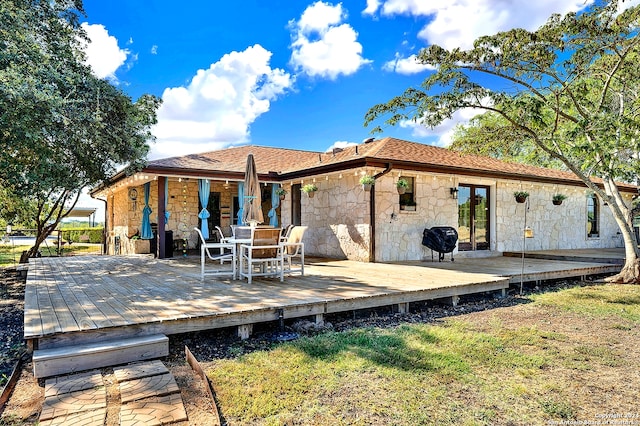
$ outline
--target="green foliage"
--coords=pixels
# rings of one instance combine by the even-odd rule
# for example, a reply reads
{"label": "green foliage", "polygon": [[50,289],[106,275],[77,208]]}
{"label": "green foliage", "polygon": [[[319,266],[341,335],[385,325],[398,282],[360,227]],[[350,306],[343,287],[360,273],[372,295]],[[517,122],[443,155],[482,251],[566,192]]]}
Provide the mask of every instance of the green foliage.
{"label": "green foliage", "polygon": [[530,194],[528,192],[524,191],[517,191],[515,192],[514,193],[514,197],[518,198],[523,197],[521,198],[525,198],[529,197]]}
{"label": "green foliage", "polygon": [[487,156],[505,161],[529,164],[544,167],[563,169],[567,168],[560,161],[551,157],[543,150],[539,148],[527,133],[512,128],[507,121],[498,114],[491,112],[486,112],[471,119],[467,125],[460,124],[455,127],[450,149],[468,154]]}
{"label": "green foliage", "polygon": [[69,240],[73,243],[101,243],[104,229],[101,227],[84,227],[82,228],[66,228],[61,230],[61,235],[63,240],[68,242]]}
{"label": "green foliage", "polygon": [[306,184],[300,189],[304,192],[308,194],[309,193],[314,192],[318,190],[318,187],[314,184]]}
{"label": "green foliage", "polygon": [[553,201],[562,201],[568,198],[567,197],[567,196],[563,194],[554,194],[552,198]]}
{"label": "green foliage", "polygon": [[285,188],[281,187],[280,187],[276,189],[276,194],[279,196],[285,196],[288,192]]}
{"label": "green foliage", "polygon": [[14,227],[25,228],[33,228],[37,225],[34,218],[37,216],[37,205],[31,200],[16,195],[10,190],[6,188],[0,187],[0,229],[4,230],[8,224]]}
{"label": "green foliage", "polygon": [[408,180],[401,178],[400,177],[396,183],[396,187],[401,188],[408,188],[409,186]]}
{"label": "green foliage", "polygon": [[375,178],[371,176],[367,175],[365,175],[360,178],[359,183],[365,185],[371,185],[375,184]]}
{"label": "green foliage", "polygon": [[121,165],[133,170],[142,166],[148,150],[147,142],[154,139],[149,130],[156,121],[156,110],[160,103],[159,99],[145,94],[135,102],[109,82],[96,78],[84,62],[79,40],[86,37],[79,25],[79,16],[84,13],[81,0],[57,0],[51,1],[5,0],[0,11],[0,186],[10,189],[13,194],[35,204],[37,211],[35,219],[39,234],[33,254],[39,243],[59,222],[71,206],[75,205],[80,191],[83,187],[96,185],[106,180]]}

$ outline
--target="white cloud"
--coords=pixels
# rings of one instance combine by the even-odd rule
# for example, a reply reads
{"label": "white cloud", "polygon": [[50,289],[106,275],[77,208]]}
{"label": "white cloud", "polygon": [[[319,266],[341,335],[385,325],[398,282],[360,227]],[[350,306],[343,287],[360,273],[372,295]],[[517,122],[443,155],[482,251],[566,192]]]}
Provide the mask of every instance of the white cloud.
{"label": "white cloud", "polygon": [[325,150],[325,152],[329,152],[334,151],[332,150],[336,148],[341,149],[351,146],[359,145],[357,143],[345,141],[337,141],[335,142]]}
{"label": "white cloud", "polygon": [[291,63],[295,70],[313,77],[315,76],[332,79],[336,79],[340,74],[349,75],[354,73],[362,66],[372,61],[362,58],[362,46],[357,40],[357,34],[351,26],[343,22],[346,18],[346,13],[340,4],[335,6],[319,1],[306,8],[298,22],[292,20],[289,24],[293,31],[293,35]]}
{"label": "white cloud", "polygon": [[420,138],[435,138],[436,144],[437,146],[446,147],[451,143],[454,127],[459,124],[466,124],[472,118],[487,111],[486,110],[473,108],[465,108],[455,112],[451,119],[444,120],[441,124],[431,129],[417,122],[406,120],[401,122],[400,125],[403,128],[408,128],[412,130],[412,136]]}
{"label": "white cloud", "polygon": [[425,18],[428,22],[417,35],[428,44],[436,44],[448,49],[457,47],[470,48],[474,40],[481,36],[493,34],[514,28],[523,28],[529,30],[535,30],[545,23],[551,14],[556,13],[564,14],[583,9],[593,3],[593,0],[540,0],[532,2],[507,0],[433,0],[429,1],[417,0],[386,0],[380,3],[369,0],[364,13],[371,14],[379,13],[385,16],[406,15]]}
{"label": "white cloud", "polygon": [[293,80],[289,74],[280,69],[272,69],[269,64],[271,53],[259,45],[255,45],[242,52],[232,52],[225,55],[207,69],[199,69],[186,87],[166,88],[162,96],[163,103],[158,112],[158,122],[153,131],[158,140],[151,147],[150,159],[169,156],[182,155],[210,150],[249,141],[249,127],[259,116],[269,111],[270,103],[292,86]]}
{"label": "white cloud", "polygon": [[91,42],[84,45],[84,49],[86,56],[86,61],[98,78],[105,78],[115,80],[115,73],[118,68],[124,64],[130,52],[126,49],[120,49],[116,38],[110,35],[103,25],[83,23],[82,27],[86,32]]}
{"label": "white cloud", "polygon": [[415,74],[430,70],[435,70],[435,66],[422,64],[417,61],[417,55],[413,54],[406,58],[402,58],[399,54],[396,54],[396,60],[386,62],[383,66],[383,70],[392,72],[396,72],[400,74],[407,75]]}
{"label": "white cloud", "polygon": [[153,45],[151,48],[150,53],[154,55],[156,55],[158,50],[158,46],[157,45]]}

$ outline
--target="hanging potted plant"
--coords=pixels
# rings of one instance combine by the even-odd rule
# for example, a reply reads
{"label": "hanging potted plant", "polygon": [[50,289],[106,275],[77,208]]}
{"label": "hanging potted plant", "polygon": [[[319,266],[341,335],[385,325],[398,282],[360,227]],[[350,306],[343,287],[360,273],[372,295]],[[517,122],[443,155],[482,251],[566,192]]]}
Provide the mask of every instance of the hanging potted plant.
{"label": "hanging potted plant", "polygon": [[281,187],[277,189],[276,190],[276,194],[279,196],[280,200],[284,200],[286,195],[288,191],[285,189]]}
{"label": "hanging potted plant", "polygon": [[302,186],[301,190],[307,194],[309,198],[313,198],[313,197],[318,189],[318,187],[314,184],[304,184],[306,185]]}
{"label": "hanging potted plant", "polygon": [[360,178],[360,184],[362,184],[363,190],[368,191],[370,191],[372,186],[375,182],[375,178],[371,176],[367,175],[365,175]]}
{"label": "hanging potted plant", "polygon": [[553,205],[561,205],[563,201],[564,200],[568,197],[567,196],[563,194],[555,194],[554,196],[553,194],[552,201]]}
{"label": "hanging potted plant", "polygon": [[406,179],[400,178],[399,178],[396,184],[396,187],[399,194],[404,194],[409,185],[408,181]]}
{"label": "hanging potted plant", "polygon": [[516,202],[520,203],[524,203],[529,196],[529,193],[524,191],[517,191],[513,193],[515,194],[514,195]]}

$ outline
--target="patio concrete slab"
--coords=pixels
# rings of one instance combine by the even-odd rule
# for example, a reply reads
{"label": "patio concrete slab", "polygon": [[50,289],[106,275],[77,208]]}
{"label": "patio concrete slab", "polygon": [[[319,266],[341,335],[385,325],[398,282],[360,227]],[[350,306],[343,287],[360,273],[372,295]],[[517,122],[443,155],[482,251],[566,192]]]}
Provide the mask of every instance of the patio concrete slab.
{"label": "patio concrete slab", "polygon": [[181,396],[177,393],[158,397],[153,397],[138,401],[132,402],[122,405],[120,415],[121,426],[153,426],[184,421],[188,420]]}
{"label": "patio concrete slab", "polygon": [[121,399],[122,403],[126,403],[139,400],[150,397],[157,396],[161,396],[180,392],[173,376],[169,374],[165,374],[127,381],[120,384]]}
{"label": "patio concrete slab", "polygon": [[100,408],[100,409],[57,417],[52,419],[39,422],[39,426],[67,426],[71,425],[76,426],[103,426],[105,421],[106,413],[106,408]]}
{"label": "patio concrete slab", "polygon": [[101,373],[97,370],[94,370],[86,372],[65,376],[57,377],[46,380],[45,385],[45,398],[53,396],[75,392],[99,387],[104,385]]}
{"label": "patio concrete slab", "polygon": [[[55,419],[62,418],[61,421],[68,417],[87,412],[96,412],[103,410],[106,414],[106,390],[103,383],[101,374],[98,380],[97,375],[87,375],[86,380],[91,383],[91,387],[80,390],[73,390],[79,387],[78,381],[82,379],[75,375],[68,378],[55,379],[56,383],[49,383],[48,390],[49,395],[45,397],[42,410],[40,416],[40,422]],[[58,424],[76,424],[76,423],[62,423]],[[72,390],[71,392],[63,392],[67,390]]]}
{"label": "patio concrete slab", "polygon": [[160,360],[149,362],[145,362],[129,365],[125,367],[114,368],[114,375],[119,383],[125,382],[131,380],[144,378],[169,373],[169,370]]}

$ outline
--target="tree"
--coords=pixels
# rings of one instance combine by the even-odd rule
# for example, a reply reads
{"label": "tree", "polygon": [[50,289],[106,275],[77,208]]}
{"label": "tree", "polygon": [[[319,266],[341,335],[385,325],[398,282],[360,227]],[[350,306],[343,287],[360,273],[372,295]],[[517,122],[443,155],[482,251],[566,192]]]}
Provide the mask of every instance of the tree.
{"label": "tree", "polygon": [[147,94],[135,102],[108,82],[95,77],[84,63],[84,55],[80,47],[80,40],[86,37],[79,25],[79,14],[83,13],[81,0],[42,1],[38,0],[4,0],[0,12],[0,185],[16,196],[32,201],[38,210],[35,220],[38,234],[35,245],[27,252],[25,257],[33,256],[41,243],[76,204],[82,188],[99,184],[107,179],[120,167],[138,168],[142,166],[148,150],[147,142],[153,139],[149,129],[156,121],[156,113],[160,100]]}
{"label": "tree", "polygon": [[[384,116],[387,125],[394,125],[403,120],[415,120],[433,128],[461,108],[480,108],[502,118],[494,123],[503,131],[520,135],[573,172],[595,193],[608,204],[624,238],[626,261],[621,273],[609,280],[619,282],[638,282],[640,276],[639,249],[632,226],[630,209],[621,196],[615,181],[633,182],[640,167],[640,103],[639,99],[640,87],[639,46],[640,8],[633,7],[620,12],[621,2],[613,0],[592,5],[586,12],[551,16],[546,24],[534,32],[516,29],[477,39],[470,50],[454,49],[449,51],[435,45],[420,51],[419,62],[437,67],[436,71],[427,77],[419,88],[409,88],[400,96],[371,108],[365,116],[365,126]],[[381,132],[379,125],[372,132]]]}
{"label": "tree", "polygon": [[5,229],[7,225],[17,225],[24,228],[32,228],[36,226],[34,218],[37,212],[37,208],[35,204],[24,198],[17,196],[5,188],[0,187],[0,230]]}
{"label": "tree", "polygon": [[559,160],[552,158],[545,152],[536,146],[535,142],[530,139],[528,134],[524,132],[516,133],[517,129],[511,128],[500,115],[492,112],[487,112],[473,117],[468,124],[460,124],[455,127],[449,149],[469,154],[493,157],[505,161],[524,163],[544,167],[563,169],[567,168]]}

